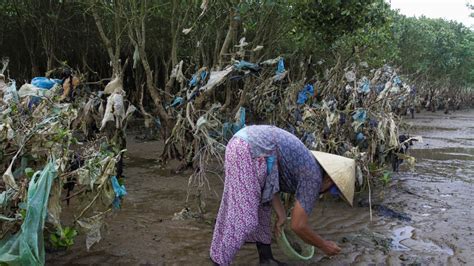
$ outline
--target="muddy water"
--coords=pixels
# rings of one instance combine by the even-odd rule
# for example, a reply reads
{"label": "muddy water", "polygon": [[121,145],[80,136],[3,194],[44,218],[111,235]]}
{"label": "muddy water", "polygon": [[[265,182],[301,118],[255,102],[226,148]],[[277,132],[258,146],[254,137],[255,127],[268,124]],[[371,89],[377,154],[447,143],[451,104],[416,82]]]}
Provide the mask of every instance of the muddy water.
{"label": "muddy water", "polygon": [[[472,208],[474,192],[474,111],[462,111],[450,115],[426,113],[406,121],[411,126],[410,133],[424,136],[424,142],[416,144],[410,152],[418,159],[414,173],[406,169],[394,175],[394,181],[386,188],[375,188],[379,193],[373,196],[374,209],[372,222],[364,195],[358,195],[360,204],[352,208],[332,200],[319,201],[310,220],[316,231],[326,238],[337,242],[343,249],[340,255],[329,258],[317,251],[315,257],[304,264],[317,265],[418,264],[450,265],[474,264],[474,241],[472,221],[474,217]],[[126,169],[128,194],[122,210],[109,217],[103,240],[89,251],[85,251],[85,239],[83,235],[79,236],[76,245],[68,251],[48,254],[47,263],[52,265],[123,264],[131,265],[144,264],[173,265],[209,265],[208,251],[212,233],[212,225],[218,206],[218,198],[210,193],[207,198],[208,217],[201,221],[172,221],[173,214],[184,206],[189,172],[177,174],[168,169],[161,169],[156,162],[162,145],[158,142],[138,142],[130,138]],[[246,245],[237,255],[235,265],[259,265],[254,245]],[[222,185],[217,177],[211,177],[211,183],[218,195],[222,192]],[[287,260],[282,252],[274,245],[275,256],[282,261]],[[303,263],[289,262],[294,266]]]}

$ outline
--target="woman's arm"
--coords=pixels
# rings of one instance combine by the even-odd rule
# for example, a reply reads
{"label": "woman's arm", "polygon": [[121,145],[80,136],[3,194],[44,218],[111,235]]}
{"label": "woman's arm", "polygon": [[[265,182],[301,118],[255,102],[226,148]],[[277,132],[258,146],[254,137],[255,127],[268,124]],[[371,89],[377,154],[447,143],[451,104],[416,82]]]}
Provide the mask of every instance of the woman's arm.
{"label": "woman's arm", "polygon": [[341,250],[334,242],[325,240],[312,230],[308,223],[308,217],[305,211],[301,205],[298,200],[297,200],[293,209],[292,214],[291,224],[291,228],[301,239],[310,244],[322,250],[325,254],[330,256],[338,254]]}
{"label": "woman's arm", "polygon": [[287,219],[285,210],[279,196],[279,193],[275,193],[273,196],[272,201],[272,205],[277,215],[277,220],[275,223],[275,232],[278,238],[280,236],[282,228]]}

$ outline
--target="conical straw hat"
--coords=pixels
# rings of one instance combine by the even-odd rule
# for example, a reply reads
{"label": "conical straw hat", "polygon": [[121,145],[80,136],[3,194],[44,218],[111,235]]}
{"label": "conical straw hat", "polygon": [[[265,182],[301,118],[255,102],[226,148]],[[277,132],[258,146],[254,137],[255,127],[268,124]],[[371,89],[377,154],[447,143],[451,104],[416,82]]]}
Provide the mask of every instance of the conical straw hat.
{"label": "conical straw hat", "polygon": [[316,151],[311,151],[314,156],[319,163],[341,192],[345,199],[352,207],[355,187],[355,171],[356,165],[355,160],[348,158],[332,154]]}

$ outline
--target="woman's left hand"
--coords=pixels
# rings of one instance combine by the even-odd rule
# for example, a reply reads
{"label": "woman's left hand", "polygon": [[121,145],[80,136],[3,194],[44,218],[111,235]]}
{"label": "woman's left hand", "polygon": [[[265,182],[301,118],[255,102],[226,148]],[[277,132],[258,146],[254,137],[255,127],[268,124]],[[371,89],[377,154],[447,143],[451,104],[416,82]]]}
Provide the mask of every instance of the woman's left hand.
{"label": "woman's left hand", "polygon": [[278,217],[276,221],[275,222],[275,227],[274,229],[276,237],[280,237],[281,233],[283,229],[283,227],[287,219],[283,216],[284,217]]}

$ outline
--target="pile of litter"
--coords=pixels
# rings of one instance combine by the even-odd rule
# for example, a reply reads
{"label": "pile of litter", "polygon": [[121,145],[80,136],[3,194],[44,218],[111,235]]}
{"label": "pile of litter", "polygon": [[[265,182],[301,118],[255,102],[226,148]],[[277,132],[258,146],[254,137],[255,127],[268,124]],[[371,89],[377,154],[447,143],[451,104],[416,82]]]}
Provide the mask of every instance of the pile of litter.
{"label": "pile of litter", "polygon": [[[209,184],[205,175],[213,172],[208,169],[209,162],[216,160],[222,164],[222,153],[227,140],[238,130],[248,124],[272,124],[285,129],[299,137],[308,148],[349,157],[357,160],[357,183],[361,189],[371,182],[375,183],[387,167],[392,165],[396,171],[400,162],[405,161],[414,165],[414,159],[405,153],[409,143],[419,140],[398,134],[401,123],[401,110],[411,105],[415,98],[416,91],[398,75],[394,68],[386,65],[378,69],[369,69],[366,63],[345,65],[339,63],[331,69],[327,70],[321,79],[305,77],[292,81],[291,69],[287,69],[283,56],[258,63],[252,63],[242,60],[234,60],[232,64],[217,70],[208,72],[208,68],[201,68],[193,75],[189,84],[180,87],[175,99],[179,99],[179,104],[173,104],[170,110],[176,114],[177,122],[170,137],[166,141],[164,160],[173,157],[182,159],[196,170],[190,178],[189,185],[196,188],[199,195]],[[182,62],[173,71],[182,71]]]}
{"label": "pile of litter", "polygon": [[[72,245],[78,229],[87,233],[87,248],[100,240],[100,232],[105,214],[114,208],[120,208],[121,198],[127,194],[121,178],[117,178],[116,166],[124,151],[118,143],[124,134],[127,119],[134,110],[132,105],[125,113],[123,95],[117,90],[111,94],[106,101],[97,96],[89,95],[85,98],[77,97],[64,103],[62,81],[45,78],[34,78],[30,84],[24,84],[17,91],[16,82],[3,77],[3,85],[0,102],[0,170],[3,174],[0,183],[0,263],[33,265],[44,264],[44,255],[45,245],[58,249],[67,248]],[[61,210],[67,204],[69,208],[73,208],[74,224],[65,225],[61,220]],[[94,131],[92,125],[96,128],[100,127],[102,131]],[[53,233],[43,235],[43,229]],[[85,134],[94,135],[86,140]]]}

